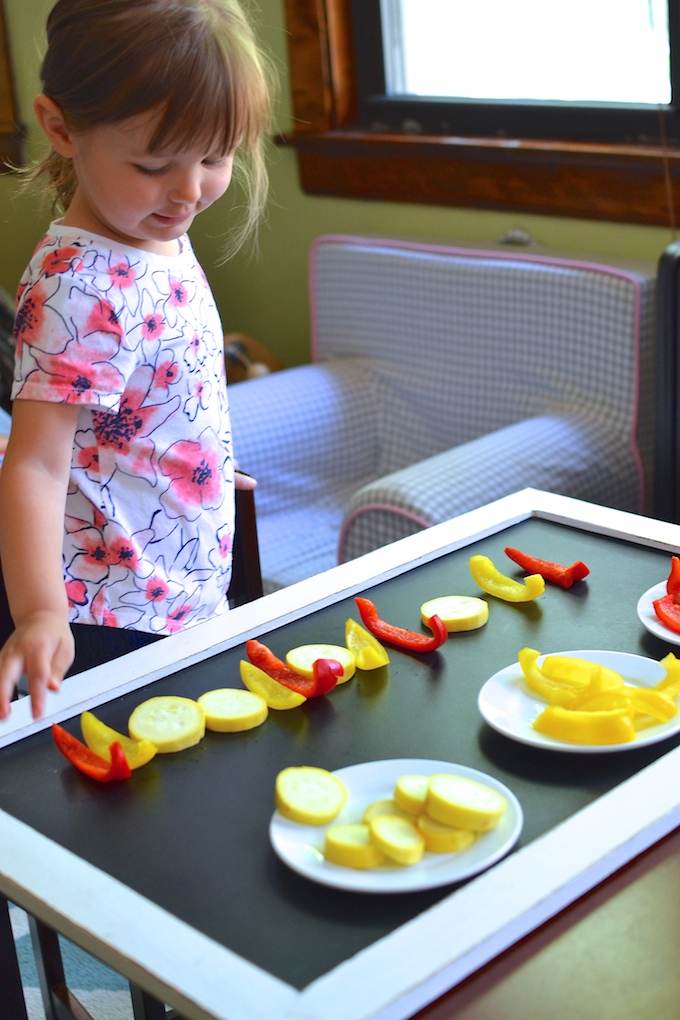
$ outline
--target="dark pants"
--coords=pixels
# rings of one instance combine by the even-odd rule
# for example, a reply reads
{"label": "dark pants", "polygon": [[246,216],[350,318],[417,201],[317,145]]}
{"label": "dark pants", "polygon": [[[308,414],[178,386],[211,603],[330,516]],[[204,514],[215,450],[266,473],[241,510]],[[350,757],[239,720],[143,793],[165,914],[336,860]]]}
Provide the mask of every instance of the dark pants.
{"label": "dark pants", "polygon": [[162,639],[163,635],[156,635],[146,632],[102,626],[72,623],[71,627],[75,641],[75,659],[66,676],[70,676],[110,661],[146,645]]}

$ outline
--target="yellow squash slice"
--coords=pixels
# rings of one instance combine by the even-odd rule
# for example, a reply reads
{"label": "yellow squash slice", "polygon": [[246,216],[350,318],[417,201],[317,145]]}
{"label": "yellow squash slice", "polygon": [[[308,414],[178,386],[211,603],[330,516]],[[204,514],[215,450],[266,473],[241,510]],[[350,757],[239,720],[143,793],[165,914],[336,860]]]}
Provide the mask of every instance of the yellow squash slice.
{"label": "yellow squash slice", "polygon": [[313,663],[319,659],[330,659],[340,662],[343,668],[342,675],[338,678],[337,683],[341,684],[347,681],[355,674],[356,666],[354,656],[348,648],[339,645],[318,643],[300,646],[290,650],[286,656],[286,662],[289,667],[304,676],[313,678]]}
{"label": "yellow squash slice", "polygon": [[207,692],[198,699],[198,703],[205,713],[207,729],[218,732],[239,732],[255,728],[264,722],[268,714],[268,707],[264,698],[248,690],[225,688]]}
{"label": "yellow squash slice", "polygon": [[133,712],[128,723],[130,735],[137,740],[149,740],[155,745],[159,753],[177,752],[195,745],[201,740],[205,732],[205,713],[195,700],[177,696],[158,696],[141,703]]}
{"label": "yellow squash slice", "polygon": [[452,774],[439,773],[430,777],[426,810],[431,817],[445,825],[469,829],[476,832],[484,832],[492,829],[496,826],[507,806],[505,798],[494,789],[475,780]]}
{"label": "yellow squash slice", "polygon": [[420,815],[416,823],[425,840],[425,850],[436,853],[443,853],[456,852],[465,849],[475,841],[475,835],[472,830],[447,826],[433,819],[427,814]]}
{"label": "yellow squash slice", "polygon": [[324,856],[327,860],[344,867],[364,870],[376,867],[384,863],[386,859],[384,854],[372,840],[369,825],[360,823],[334,825],[327,830],[325,838]]}
{"label": "yellow squash slice", "polygon": [[380,815],[372,820],[369,824],[372,840],[384,854],[394,862],[404,865],[410,865],[420,862],[425,849],[425,839],[414,823],[400,816],[394,815]]}
{"label": "yellow squash slice", "polygon": [[438,615],[442,620],[448,632],[460,632],[469,631],[481,628],[488,621],[489,611],[487,602],[477,597],[457,595],[451,595],[434,598],[424,603],[420,609],[423,622],[434,615]]}
{"label": "yellow squash slice", "polygon": [[347,790],[343,782],[327,770],[309,766],[287,767],[278,774],[275,786],[275,804],[280,813],[291,820],[310,825],[324,825],[334,820],[346,802]]}
{"label": "yellow squash slice", "polygon": [[395,784],[393,795],[396,804],[403,811],[412,815],[417,815],[425,810],[429,783],[428,776],[407,774],[400,777]]}

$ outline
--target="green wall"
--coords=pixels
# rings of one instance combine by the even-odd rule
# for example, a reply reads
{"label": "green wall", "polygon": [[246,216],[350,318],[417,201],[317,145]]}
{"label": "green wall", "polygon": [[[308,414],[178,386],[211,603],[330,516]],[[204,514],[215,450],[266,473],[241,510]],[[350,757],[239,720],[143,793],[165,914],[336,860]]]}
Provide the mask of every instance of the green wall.
{"label": "green wall", "polygon": [[[216,295],[226,331],[242,331],[260,338],[287,364],[299,364],[309,359],[309,338],[306,272],[309,245],[320,233],[358,233],[485,246],[494,243],[512,227],[528,231],[538,247],[588,257],[655,261],[673,238],[669,229],[515,214],[392,203],[378,203],[304,196],[298,184],[295,152],[281,148],[272,154],[270,203],[268,217],[261,230],[258,256],[241,253],[228,264],[219,266],[220,238],[224,231],[224,211],[219,204],[202,214],[192,229],[192,239]],[[35,198],[17,192],[16,178],[6,175],[0,178],[0,218],[3,242],[0,246],[0,285],[12,293],[35,244],[49,220],[49,210],[40,207]],[[40,141],[31,111],[31,100],[37,89],[37,73],[45,13],[52,0],[4,0],[14,61],[20,112],[29,129],[29,153],[35,154]],[[257,16],[261,35],[280,68],[282,82],[277,118],[279,130],[285,131],[291,124],[291,109],[286,76],[287,59],[283,0],[259,0]]]}

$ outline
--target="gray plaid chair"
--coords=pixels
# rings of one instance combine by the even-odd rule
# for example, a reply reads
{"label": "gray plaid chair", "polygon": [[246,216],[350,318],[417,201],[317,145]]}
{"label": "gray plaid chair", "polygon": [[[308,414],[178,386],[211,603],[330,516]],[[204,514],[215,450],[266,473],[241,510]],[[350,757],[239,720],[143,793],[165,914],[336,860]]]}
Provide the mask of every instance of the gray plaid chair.
{"label": "gray plaid chair", "polygon": [[265,591],[274,590],[529,485],[624,509],[642,511],[651,481],[654,272],[508,251],[477,251],[355,237],[323,236],[314,244],[310,261],[312,363],[232,386],[230,399],[236,454],[240,465],[258,479],[256,495],[260,552]]}

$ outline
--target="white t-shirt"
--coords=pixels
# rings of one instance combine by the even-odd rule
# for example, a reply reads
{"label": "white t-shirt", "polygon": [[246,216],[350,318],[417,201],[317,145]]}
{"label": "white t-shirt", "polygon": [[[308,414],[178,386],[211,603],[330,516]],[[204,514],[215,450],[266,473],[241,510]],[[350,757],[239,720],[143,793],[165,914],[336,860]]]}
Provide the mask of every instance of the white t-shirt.
{"label": "white t-shirt", "polygon": [[210,289],[186,235],[180,239],[181,254],[171,258],[124,246],[113,249],[106,238],[85,235],[56,221],[39,244],[19,286],[15,328],[16,356],[13,398],[81,404],[74,444],[66,508],[63,561],[71,621],[169,634],[227,610],[234,522],[233,462],[221,324]]}

